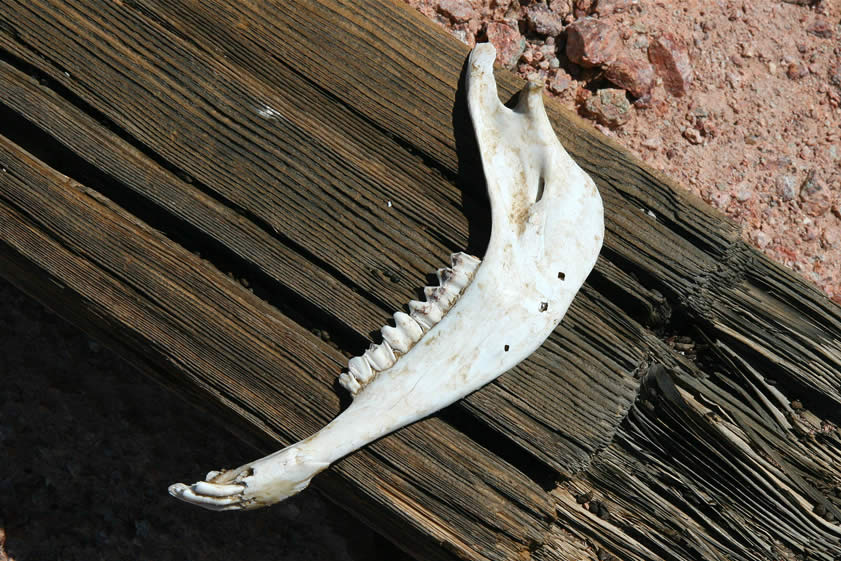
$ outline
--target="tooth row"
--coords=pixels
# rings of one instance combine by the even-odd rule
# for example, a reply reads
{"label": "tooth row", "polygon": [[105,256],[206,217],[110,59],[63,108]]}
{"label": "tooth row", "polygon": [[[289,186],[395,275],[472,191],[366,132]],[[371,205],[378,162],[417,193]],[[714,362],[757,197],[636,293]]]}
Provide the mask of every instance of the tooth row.
{"label": "tooth row", "polygon": [[395,327],[386,325],[380,330],[384,341],[378,345],[371,345],[364,354],[350,359],[348,365],[348,372],[340,374],[339,383],[354,396],[380,371],[390,368],[396,362],[400,355],[407,353],[423,335],[442,319],[471,281],[482,260],[462,252],[451,254],[451,268],[443,268],[436,271],[440,286],[424,288],[426,302],[410,301],[408,305],[409,313],[395,312],[394,317]]}

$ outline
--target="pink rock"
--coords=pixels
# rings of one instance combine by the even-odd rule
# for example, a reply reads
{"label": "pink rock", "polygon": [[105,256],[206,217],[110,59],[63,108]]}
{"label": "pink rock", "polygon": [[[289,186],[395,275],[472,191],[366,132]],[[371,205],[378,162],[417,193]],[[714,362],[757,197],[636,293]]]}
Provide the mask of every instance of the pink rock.
{"label": "pink rock", "polygon": [[808,174],[800,189],[800,196],[801,206],[805,213],[811,216],[816,217],[821,216],[827,212],[832,206],[832,196],[830,192],[818,178],[816,170],[811,170]]}
{"label": "pink rock", "polygon": [[557,36],[563,31],[563,18],[566,14],[555,13],[548,7],[544,4],[532,4],[527,11],[526,16],[530,29],[538,34],[553,37]]}
{"label": "pink rock", "polygon": [[795,178],[791,175],[784,174],[776,177],[775,180],[775,185],[777,194],[783,202],[787,202],[793,200],[798,196],[799,190]]}
{"label": "pink rock", "polygon": [[575,18],[578,18],[586,16],[590,14],[592,9],[593,0],[574,0],[573,5],[573,13]]}
{"label": "pink rock", "polygon": [[807,32],[819,38],[831,39],[833,36],[833,32],[831,24],[825,19],[818,16],[811,25],[807,28]]}
{"label": "pink rock", "polygon": [[796,62],[793,62],[788,65],[786,73],[789,79],[796,80],[804,77],[809,74],[808,69],[803,65]]}
{"label": "pink rock", "polygon": [[600,123],[606,126],[613,128],[618,127],[626,123],[631,118],[631,106],[627,99],[624,90],[618,89],[603,89],[586,99],[583,105],[583,111],[589,116],[595,119]]}
{"label": "pink rock", "polygon": [[754,229],[750,234],[750,238],[759,249],[764,249],[770,244],[772,240],[770,236],[764,232],[758,229]]}
{"label": "pink rock", "polygon": [[821,237],[821,241],[824,248],[832,249],[841,248],[841,227],[834,224],[823,230]]}
{"label": "pink rock", "polygon": [[830,66],[828,70],[828,76],[830,83],[837,87],[841,88],[841,63],[837,63]]}
{"label": "pink rock", "polygon": [[497,62],[506,68],[511,69],[515,67],[526,47],[526,41],[516,28],[506,23],[496,22],[488,23],[486,30],[487,40],[494,45],[497,51]]}
{"label": "pink rock", "polygon": [[570,85],[572,81],[572,78],[564,69],[558,68],[550,79],[547,84],[549,90],[557,94],[564,92]]}
{"label": "pink rock", "polygon": [[641,143],[641,146],[649,150],[654,151],[659,150],[662,146],[662,140],[660,136],[654,136],[648,138]]}
{"label": "pink rock", "polygon": [[616,60],[607,66],[605,73],[605,77],[612,83],[619,87],[628,91],[633,97],[638,98],[642,97],[650,92],[654,84],[654,69],[648,62],[633,59],[625,55],[620,55]]}
{"label": "pink rock", "polygon": [[710,204],[715,207],[719,209],[726,209],[729,205],[731,201],[731,194],[726,191],[717,191],[712,192],[710,196]]}
{"label": "pink rock", "polygon": [[679,39],[669,32],[665,32],[651,42],[648,51],[648,56],[656,71],[663,79],[664,86],[671,95],[678,97],[685,95],[692,80],[693,73],[686,45]]}
{"label": "pink rock", "polygon": [[566,55],[571,61],[584,67],[595,67],[611,63],[617,58],[621,42],[619,35],[611,25],[593,18],[583,18],[574,22],[567,27]]}
{"label": "pink rock", "polygon": [[700,132],[700,131],[692,127],[688,127],[684,130],[683,135],[690,143],[695,145],[700,144],[704,141]]}
{"label": "pink rock", "polygon": [[602,17],[627,10],[630,6],[638,4],[638,0],[597,0],[592,11]]}
{"label": "pink rock", "polygon": [[477,15],[473,8],[467,0],[441,0],[438,7],[439,12],[446,16],[454,23],[466,23]]}

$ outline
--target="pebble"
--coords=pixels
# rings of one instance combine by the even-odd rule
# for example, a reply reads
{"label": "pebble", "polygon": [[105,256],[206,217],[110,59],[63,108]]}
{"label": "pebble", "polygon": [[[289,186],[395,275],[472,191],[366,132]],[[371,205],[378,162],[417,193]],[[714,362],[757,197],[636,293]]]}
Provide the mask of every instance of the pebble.
{"label": "pebble", "polygon": [[662,146],[662,141],[661,137],[657,136],[653,136],[648,138],[641,143],[641,146],[649,150],[654,151],[659,150]]}
{"label": "pebble", "polygon": [[683,136],[692,144],[702,144],[703,140],[701,133],[699,130],[693,127],[687,127],[683,132]]}
{"label": "pebble", "polygon": [[800,79],[804,77],[810,73],[807,67],[801,64],[793,62],[788,65],[786,74],[789,79],[795,80]]}
{"label": "pebble", "polygon": [[563,30],[563,15],[556,13],[551,10],[545,4],[539,3],[530,5],[526,13],[526,19],[531,30],[538,34],[553,37],[560,35]]}
{"label": "pebble", "polygon": [[590,14],[592,9],[593,0],[574,0],[573,5],[573,13],[576,19]]}
{"label": "pebble", "polygon": [[467,0],[440,0],[438,7],[439,12],[446,16],[454,23],[465,23],[477,16],[475,11]]}
{"label": "pebble", "polygon": [[795,178],[790,175],[781,175],[776,177],[775,184],[777,195],[784,201],[790,201],[795,199],[798,195],[798,191]]}
{"label": "pebble", "polygon": [[724,209],[728,207],[731,201],[731,196],[729,192],[721,191],[717,190],[709,194],[709,203],[713,206],[719,209]]}
{"label": "pebble", "polygon": [[564,92],[569,87],[572,82],[572,78],[564,69],[558,68],[548,81],[547,86],[549,90],[557,94]]}
{"label": "pebble", "polygon": [[642,97],[649,93],[653,88],[655,76],[653,67],[648,62],[634,59],[625,55],[620,55],[614,62],[608,65],[605,72],[605,76],[610,82],[619,87],[628,91],[633,97],[638,98]]}
{"label": "pebble", "polygon": [[497,51],[497,62],[504,67],[508,69],[513,69],[516,65],[524,51],[526,46],[526,41],[516,28],[506,23],[496,22],[487,24],[486,33],[488,41],[493,44]]}
{"label": "pebble", "polygon": [[663,80],[665,89],[673,96],[680,97],[686,94],[692,79],[693,72],[686,45],[679,39],[669,32],[665,32],[652,41],[648,49],[648,56],[657,73]]}
{"label": "pebble", "polygon": [[841,226],[834,224],[824,229],[821,235],[821,243],[824,248],[835,249],[841,248]]}
{"label": "pebble", "polygon": [[620,89],[600,89],[595,95],[591,96],[585,101],[583,106],[584,112],[602,124],[610,128],[618,127],[626,123],[631,118],[631,106],[625,94],[625,91]]}
{"label": "pebble", "polygon": [[821,216],[829,210],[832,204],[831,195],[817,176],[817,170],[811,170],[804,181],[800,188],[800,197],[801,205],[805,213],[813,217]]}
{"label": "pebble", "polygon": [[597,14],[601,17],[625,11],[633,5],[639,4],[639,0],[597,0],[593,9],[593,12]]}
{"label": "pebble", "polygon": [[567,27],[566,55],[571,61],[581,66],[589,68],[608,64],[617,58],[621,42],[619,35],[613,26],[593,18],[582,18],[574,22]]}
{"label": "pebble", "polygon": [[829,82],[837,88],[841,89],[841,63],[830,66],[828,73]]}
{"label": "pebble", "polygon": [[829,39],[833,37],[832,25],[825,19],[817,16],[811,25],[807,27],[806,32],[820,38]]}
{"label": "pebble", "polygon": [[738,201],[743,202],[750,200],[753,196],[753,191],[747,183],[743,182],[738,187],[736,190],[736,197]]}
{"label": "pebble", "polygon": [[770,244],[772,240],[770,236],[764,232],[760,230],[756,229],[751,232],[750,236],[752,240],[759,249],[764,249]]}

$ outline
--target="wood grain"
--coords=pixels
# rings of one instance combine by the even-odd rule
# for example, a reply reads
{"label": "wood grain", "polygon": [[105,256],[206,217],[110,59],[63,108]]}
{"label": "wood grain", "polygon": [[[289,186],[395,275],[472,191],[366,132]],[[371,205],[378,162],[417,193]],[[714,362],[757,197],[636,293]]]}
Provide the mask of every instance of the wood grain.
{"label": "wood grain", "polygon": [[[72,41],[70,30],[81,28],[88,40],[78,46],[67,45],[70,54],[82,65],[71,81],[31,52],[24,57],[87,103],[94,103],[103,116],[190,177],[191,183],[169,178],[153,163],[138,161],[138,152],[89,119],[84,137],[62,125],[63,121],[86,122],[77,109],[59,107],[56,98],[46,104],[19,76],[16,93],[8,95],[10,105],[67,144],[83,158],[126,184],[114,188],[130,188],[233,250],[304,301],[331,314],[360,337],[343,350],[357,355],[365,346],[359,344],[413,298],[433,270],[445,264],[449,253],[468,244],[468,232],[456,188],[400,145],[383,138],[379,127],[340,106],[291,70],[271,89],[243,69],[231,68],[208,47],[203,52],[133,11],[110,13],[117,8],[96,3],[85,12],[60,12],[67,19],[66,31],[48,34],[31,18],[32,41],[46,45]],[[626,374],[636,366],[636,361],[604,362],[601,358],[548,352],[550,348],[576,348],[565,331],[557,332],[557,347],[545,347],[536,358],[544,367],[514,371],[506,387],[494,387],[480,397],[468,399],[470,413],[501,419],[495,428],[567,475],[585,466],[590,455],[607,444],[632,399],[636,383]],[[125,62],[138,60],[138,53],[107,47],[117,39],[96,41],[108,26],[96,25],[98,9],[119,20],[119,39],[145,55],[129,73]],[[546,387],[536,406],[510,396],[511,385],[518,392]],[[165,91],[173,102],[147,108],[141,92]],[[612,404],[598,403],[573,397],[591,386]],[[314,258],[328,270],[308,275],[302,260]],[[109,138],[107,152],[133,156],[102,159],[99,138]],[[257,115],[262,103],[280,115],[269,120]],[[590,317],[579,322],[582,327],[605,324],[602,318]],[[245,237],[260,225],[269,231],[249,242]],[[249,228],[231,241],[232,223]],[[161,36],[154,55],[148,52],[151,36]],[[360,305],[352,289],[368,297],[370,303]],[[159,68],[161,59],[173,60],[173,69]],[[124,106],[96,102],[104,97],[120,101]],[[266,236],[277,233],[283,238],[263,245]],[[19,35],[28,14],[22,12],[16,29]],[[136,96],[119,96],[116,87],[135,92]],[[150,170],[157,172],[154,183],[146,179]],[[296,99],[309,99],[310,107],[303,107]],[[106,65],[97,62],[104,56],[111,56]],[[290,251],[304,254],[289,260]],[[224,107],[225,117],[213,117]],[[307,176],[298,178],[297,167]],[[426,230],[430,236],[416,240]]]}
{"label": "wood grain", "polygon": [[[285,444],[309,435],[340,410],[334,387],[334,371],[342,355],[225,276],[89,189],[54,171],[0,136],[0,192],[2,199],[0,229],[6,252],[24,257],[39,269],[36,275],[62,279],[64,296],[84,300],[88,309],[113,319],[113,338],[130,347],[149,345],[146,352],[158,369],[175,367],[210,400],[218,402]],[[399,534],[406,531],[399,526],[422,524],[439,527],[435,540],[457,540],[470,558],[510,558],[541,537],[541,526],[553,515],[545,492],[523,475],[437,419],[428,419],[341,462],[334,473],[365,495],[387,498],[388,517]],[[453,468],[448,475],[441,467],[448,462]]]}
{"label": "wood grain", "polygon": [[[467,49],[406,7],[390,0],[172,3],[161,0],[73,3],[8,0],[0,17],[0,249],[3,275],[118,350],[143,370],[213,411],[231,429],[261,436],[267,449],[314,431],[342,408],[335,379],[347,355],[358,353],[392,313],[414,297],[451,252],[465,248],[481,255],[488,235],[488,210],[460,81]],[[841,312],[820,293],[741,242],[738,227],[550,101],[547,110],[565,147],[596,180],[606,204],[607,241],[596,269],[560,327],[534,357],[438,417],[427,419],[356,453],[316,480],[316,487],[421,559],[512,559],[759,559],[808,555],[833,560],[839,545],[841,382]],[[500,95],[513,96],[521,81],[501,72]]]}

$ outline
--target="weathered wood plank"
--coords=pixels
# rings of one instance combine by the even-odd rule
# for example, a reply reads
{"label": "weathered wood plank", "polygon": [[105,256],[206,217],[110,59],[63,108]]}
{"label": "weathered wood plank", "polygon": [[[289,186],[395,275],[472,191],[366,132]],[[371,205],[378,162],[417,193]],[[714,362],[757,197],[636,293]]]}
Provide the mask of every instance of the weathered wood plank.
{"label": "weathered wood plank", "polygon": [[[97,3],[82,12],[62,7],[53,22],[68,29],[42,29],[33,6],[21,11],[15,32],[31,34],[8,48],[89,103],[121,129],[192,177],[192,186],[176,178],[158,177],[154,189],[143,179],[157,166],[113,157],[106,163],[91,143],[101,136],[115,136],[99,124],[88,122],[87,143],[78,141],[76,128],[61,132],[63,121],[40,109],[34,85],[9,96],[9,104],[57,137],[90,162],[103,167],[131,188],[219,241],[231,239],[230,224],[244,219],[229,215],[238,212],[290,240],[292,250],[304,249],[306,259],[315,256],[336,278],[325,281],[317,269],[312,279],[276,262],[277,241],[246,256],[287,289],[328,312],[363,337],[387,321],[391,310],[403,308],[430,272],[442,264],[448,252],[467,244],[468,232],[456,188],[396,142],[384,137],[375,125],[341,105],[285,67],[276,87],[267,87],[246,70],[231,66],[208,46],[201,50],[134,11]],[[558,470],[568,474],[584,466],[591,454],[607,444],[633,397],[636,383],[628,374],[642,357],[615,361],[591,355],[578,355],[567,331],[560,331],[536,357],[543,367],[517,370],[504,387],[493,386],[481,396],[469,398],[469,411],[483,419],[502,419],[493,426]],[[202,208],[184,197],[209,205],[200,189],[233,208],[226,216],[213,216],[226,210],[209,209],[201,216],[186,216],[180,201]],[[372,302],[355,309],[358,298],[324,290],[335,279],[361,290]],[[22,45],[53,45],[57,67]],[[165,91],[168,103],[146,108],[142,92]],[[612,330],[592,307],[589,316],[577,323],[585,330],[593,324]],[[88,40],[74,45],[70,31],[82,25]],[[278,114],[268,120],[258,114],[263,102]],[[136,151],[111,139],[110,146],[136,155]],[[534,395],[536,407],[511,393]],[[121,20],[110,27],[96,23],[105,17]],[[70,79],[57,69],[75,63]],[[431,232],[415,246],[416,232]],[[250,245],[257,248],[266,236],[259,236]],[[587,398],[598,389],[599,403]],[[67,108],[76,121],[80,109]],[[119,89],[137,93],[132,96],[120,95]],[[359,353],[361,345],[342,350]],[[235,245],[232,249],[242,256],[247,253]],[[106,27],[119,35],[106,37]],[[172,68],[159,68],[161,58]],[[248,243],[241,236],[232,243]],[[121,47],[108,50],[118,40]]]}
{"label": "weathered wood plank", "polygon": [[[414,12],[400,13],[383,26],[378,15],[395,11],[394,5],[386,0],[358,5],[336,1],[310,6],[257,3],[239,8],[220,2],[197,7],[149,1],[144,4],[184,37],[198,35],[268,83],[276,83],[280,75],[271,67],[277,60],[304,70],[310,79],[327,91],[339,91],[346,106],[360,110],[368,118],[454,175],[459,173],[458,136],[447,129],[460,117],[453,114],[451,93],[467,48],[448,38]],[[753,305],[738,282],[747,275],[763,283],[773,280],[777,286],[765,291],[767,313],[745,343],[774,358],[781,344],[764,342],[761,334],[774,326],[781,330],[779,343],[804,349],[818,361],[820,371],[830,378],[825,387],[840,385],[841,360],[832,334],[841,331],[841,314],[821,294],[747,247],[740,239],[736,226],[658,173],[652,171],[578,119],[550,103],[548,111],[566,148],[597,181],[607,204],[607,258],[650,279],[649,287],[667,296],[696,319],[722,324],[722,332],[743,332],[738,317],[721,315],[721,310],[743,309]],[[780,295],[795,284],[805,306],[822,317],[817,340],[800,330],[799,311],[791,310]],[[367,53],[386,59],[368,64],[367,57],[342,57],[339,65],[334,57],[310,57],[305,54],[318,51],[317,41],[335,45],[340,53]],[[514,95],[522,82],[504,74],[499,81],[502,96]],[[783,361],[788,375],[813,388],[817,382],[804,378],[802,370]],[[399,109],[383,106],[376,94],[391,91],[401,102]],[[841,406],[841,391],[828,393],[835,407]],[[411,84],[412,97],[399,94],[406,83]],[[307,32],[319,21],[317,34]],[[327,24],[339,18],[342,24]]]}
{"label": "weathered wood plank", "polygon": [[[262,3],[173,3],[143,0],[120,4],[9,2],[0,17],[0,102],[65,146],[75,174],[82,160],[95,168],[90,182],[56,184],[57,174],[4,140],[5,161],[29,179],[0,177],[0,248],[7,274],[112,343],[151,371],[183,387],[201,388],[209,404],[227,408],[263,433],[287,441],[315,428],[339,409],[332,377],[348,353],[412,296],[449,252],[466,246],[481,253],[487,228],[483,190],[470,150],[470,130],[455,94],[466,49],[416,15],[387,0]],[[581,559],[618,555],[628,559],[761,558],[810,553],[832,559],[839,525],[827,519],[841,503],[837,422],[841,422],[841,312],[813,289],[741,243],[736,227],[550,102],[549,111],[567,148],[598,181],[607,207],[607,244],[590,286],[581,292],[562,327],[533,359],[467,399],[459,411],[413,426],[347,459],[316,484],[376,527],[424,558],[446,558],[438,543],[464,558]],[[665,365],[677,385],[644,394],[618,429],[638,386],[632,374],[646,359]],[[73,225],[77,213],[94,223],[120,224],[122,235],[107,243]],[[255,280],[270,306],[215,270],[233,263],[236,276]],[[181,268],[161,270],[142,255],[150,248],[179,256]],[[574,496],[589,489],[608,509],[591,513]],[[178,246],[200,232],[203,261]],[[331,347],[300,325],[328,330],[338,344]],[[520,83],[502,75],[502,95],[512,95]],[[560,474],[569,477],[548,495],[544,492]],[[316,325],[308,324],[302,309],[320,314]],[[277,324],[289,331],[275,342]],[[80,239],[100,248],[95,256]],[[162,231],[142,226],[144,217]],[[66,285],[60,294],[50,280]]]}
{"label": "weathered wood plank", "polygon": [[[824,443],[811,442],[823,451],[804,451],[791,431],[780,436],[759,435],[763,425],[738,412],[747,408],[744,403],[720,401],[705,382],[693,384],[684,372],[674,371],[675,381],[664,370],[656,368],[646,379],[639,402],[633,407],[610,447],[598,456],[584,474],[552,493],[558,498],[560,520],[581,528],[594,518],[585,508],[597,501],[599,522],[592,526],[602,547],[623,558],[712,559],[774,559],[805,555],[812,559],[836,560],[841,551],[841,528],[837,523],[839,512],[829,488],[841,480],[837,462],[821,463],[820,474],[812,472],[809,483],[795,465],[799,457],[814,458],[822,453],[837,457],[841,449],[837,434],[829,434]],[[686,384],[695,385],[693,396],[679,388]],[[589,493],[586,505],[577,504],[575,498]]]}
{"label": "weathered wood plank", "polygon": [[[340,407],[334,389],[334,368],[343,359],[339,353],[221,273],[95,192],[52,170],[5,138],[0,136],[0,235],[6,256],[14,262],[23,261],[40,270],[39,275],[62,280],[65,295],[83,299],[92,310],[112,319],[116,336],[131,348],[146,344],[155,364],[175,363],[212,401],[221,403],[270,435],[286,442],[306,436],[335,415]],[[400,535],[415,527],[414,538],[404,545],[418,555],[445,556],[434,541],[418,543],[419,527],[426,537],[453,543],[465,558],[510,559],[540,540],[547,520],[553,515],[544,492],[524,475],[465,438],[440,420],[430,419],[372,445],[364,454],[357,454],[340,463],[335,471],[344,486],[354,486],[368,501],[362,512],[378,505],[388,511],[374,514]]]}

